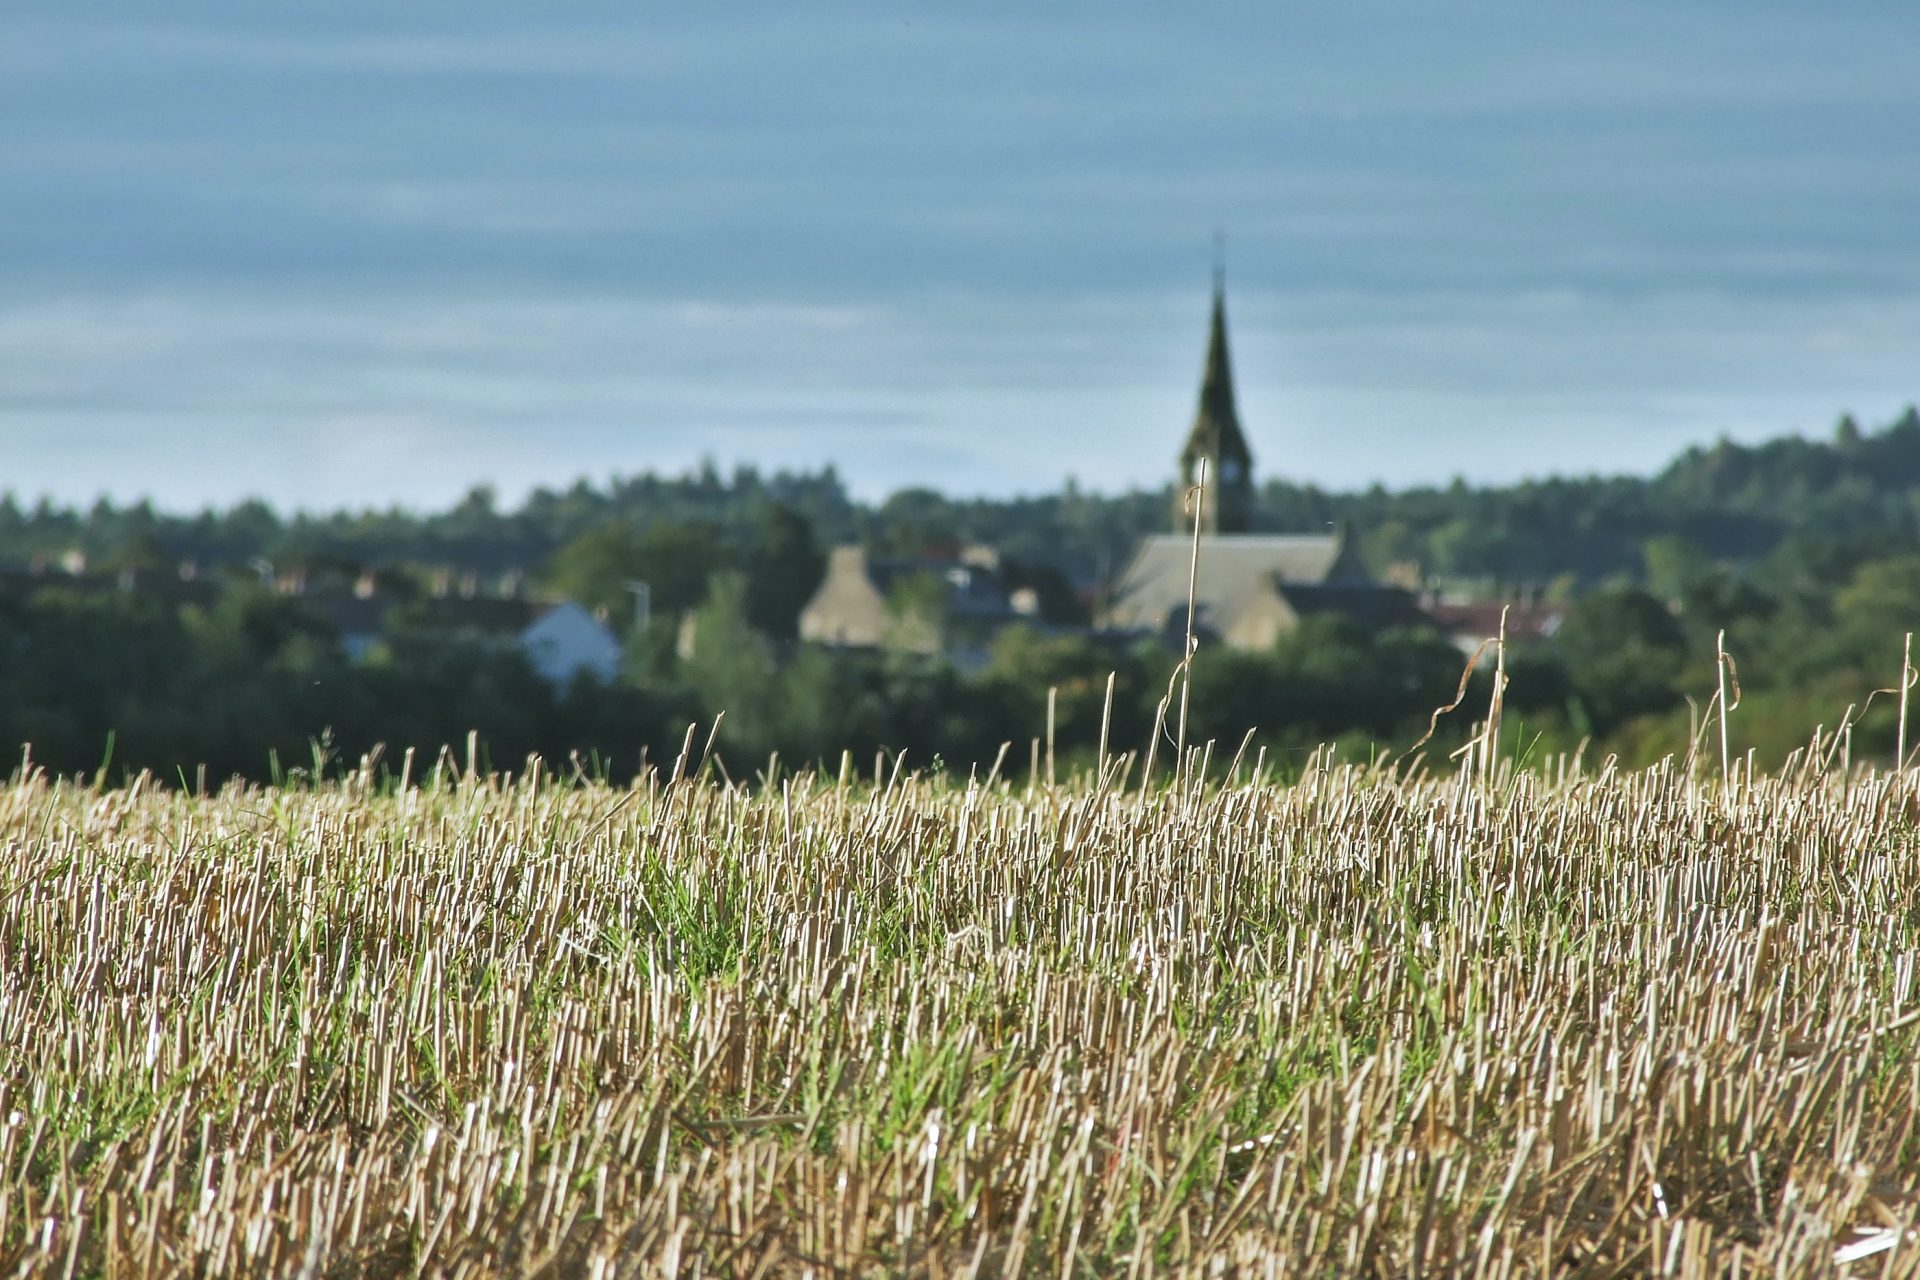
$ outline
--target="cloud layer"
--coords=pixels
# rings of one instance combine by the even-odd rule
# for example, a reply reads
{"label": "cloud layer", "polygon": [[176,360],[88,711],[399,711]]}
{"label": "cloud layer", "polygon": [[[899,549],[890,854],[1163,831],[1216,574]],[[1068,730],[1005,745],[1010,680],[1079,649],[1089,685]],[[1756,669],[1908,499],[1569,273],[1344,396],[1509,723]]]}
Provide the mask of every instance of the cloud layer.
{"label": "cloud layer", "polygon": [[162,22],[144,5],[41,6],[0,18],[0,366],[1,487],[83,498],[102,490],[192,503],[254,492],[300,504],[440,501],[483,478],[503,489],[715,457],[775,465],[833,463],[868,492],[913,482],[988,491],[1161,482],[1199,369],[1208,232],[1229,229],[1236,352],[1253,439],[1265,467],[1330,486],[1649,465],[1698,438],[1823,428],[1844,407],[1873,421],[1919,395],[1911,353],[1920,348],[1920,167],[1910,135],[1920,91],[1904,60],[1920,31],[1910,7],[1675,4],[1145,8],[838,9],[660,16],[612,7],[553,17],[490,0],[480,4],[328,7],[327,17],[204,3]]}

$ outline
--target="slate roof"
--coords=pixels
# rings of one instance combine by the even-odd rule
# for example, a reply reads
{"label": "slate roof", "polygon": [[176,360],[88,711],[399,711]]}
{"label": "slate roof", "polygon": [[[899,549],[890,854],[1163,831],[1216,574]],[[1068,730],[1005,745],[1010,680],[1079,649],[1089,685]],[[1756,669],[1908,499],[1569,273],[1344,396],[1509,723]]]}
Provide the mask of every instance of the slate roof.
{"label": "slate roof", "polygon": [[[1198,619],[1222,634],[1232,631],[1243,612],[1271,598],[1279,584],[1317,585],[1338,584],[1373,589],[1370,578],[1343,531],[1326,534],[1272,534],[1202,537],[1196,595]],[[1158,630],[1185,619],[1192,552],[1192,538],[1182,535],[1156,535],[1143,538],[1116,588],[1107,625],[1124,630]]]}
{"label": "slate roof", "polygon": [[1350,618],[1369,630],[1421,625],[1432,621],[1421,609],[1413,594],[1401,588],[1372,584],[1331,583],[1326,584],[1281,583],[1277,587],[1280,596],[1300,618],[1330,613]]}
{"label": "slate roof", "polygon": [[1012,613],[1002,576],[997,568],[958,562],[913,558],[868,558],[865,563],[867,574],[883,597],[889,597],[896,583],[929,575],[941,579],[948,588],[947,606],[955,617],[998,618]]}
{"label": "slate roof", "polygon": [[1506,629],[1509,640],[1539,640],[1553,637],[1569,611],[1562,605],[1496,601],[1454,602],[1437,601],[1426,605],[1426,611],[1437,626],[1464,641],[1470,637],[1477,643],[1478,639],[1496,636],[1500,630],[1502,611],[1506,610]]}

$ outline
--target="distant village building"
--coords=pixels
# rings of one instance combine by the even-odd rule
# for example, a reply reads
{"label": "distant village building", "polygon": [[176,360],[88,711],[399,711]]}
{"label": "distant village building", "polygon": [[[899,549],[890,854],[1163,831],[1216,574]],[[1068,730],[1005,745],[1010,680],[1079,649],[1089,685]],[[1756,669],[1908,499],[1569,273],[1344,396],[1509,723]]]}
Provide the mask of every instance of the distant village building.
{"label": "distant village building", "polygon": [[[1185,633],[1191,579],[1196,634],[1237,648],[1265,649],[1313,613],[1338,613],[1373,628],[1419,623],[1423,617],[1410,592],[1375,582],[1346,527],[1324,534],[1270,534],[1250,532],[1255,504],[1252,453],[1238,417],[1226,331],[1223,281],[1216,271],[1208,348],[1195,418],[1179,457],[1171,534],[1145,537],[1115,584],[1103,621],[1108,628],[1121,631]],[[1195,510],[1190,496],[1206,463],[1205,489]],[[1192,575],[1195,524],[1201,534],[1198,575]]]}
{"label": "distant village building", "polygon": [[831,550],[824,579],[799,616],[799,636],[806,641],[843,648],[890,648],[929,654],[945,652],[963,666],[982,662],[993,632],[1013,622],[1035,621],[1040,613],[1038,595],[1031,589],[1009,584],[998,554],[988,547],[967,547],[948,555],[909,557],[875,556],[859,545],[845,545]]}
{"label": "distant village building", "polygon": [[396,622],[464,636],[482,643],[516,646],[543,680],[559,690],[584,674],[606,683],[618,677],[623,649],[604,619],[573,600],[541,601],[517,597],[449,596],[416,601],[356,593],[352,595],[314,599],[314,603],[334,626],[348,655],[361,660],[390,633]]}
{"label": "distant village building", "polygon": [[[583,674],[608,682],[618,677],[623,654],[621,643],[603,618],[573,600],[534,600],[515,593],[493,597],[480,593],[477,575],[440,574],[435,582],[441,593],[425,599],[380,590],[376,573],[362,572],[349,591],[310,590],[306,571],[275,573],[264,559],[252,566],[268,589],[298,599],[332,629],[349,658],[359,661],[398,627],[412,626],[462,636],[483,643],[519,648],[542,679],[561,689]],[[215,608],[230,585],[219,577],[201,573],[198,563],[183,561],[173,570],[125,568],[110,572],[88,572],[78,558],[20,568],[0,565],[0,599],[30,599],[47,590],[82,596],[121,594],[172,607]],[[508,591],[518,586],[518,579],[509,579]]]}
{"label": "distant village building", "polygon": [[[1374,628],[1418,623],[1422,617],[1410,593],[1374,583],[1345,529],[1327,535],[1243,534],[1201,538],[1199,573],[1194,579],[1196,635],[1242,649],[1265,649],[1309,615],[1339,613]],[[1154,535],[1142,540],[1115,588],[1106,621],[1110,629],[1184,633],[1193,550],[1191,534]]]}
{"label": "distant village building", "polygon": [[28,567],[0,566],[0,599],[29,599],[43,591],[56,590],[85,597],[112,594],[130,595],[171,606],[189,605],[209,609],[219,600],[220,583],[200,576],[196,565],[184,561],[175,569],[124,568],[109,572],[87,572],[84,554],[71,553],[58,559],[38,558]]}
{"label": "distant village building", "polygon": [[[1375,580],[1347,528],[1308,534],[1253,533],[1256,504],[1252,453],[1238,414],[1227,335],[1223,279],[1216,270],[1207,349],[1196,411],[1178,458],[1171,533],[1144,537],[1114,585],[1095,632],[1117,641],[1131,634],[1184,635],[1195,526],[1202,537],[1194,622],[1196,634],[1240,649],[1266,649],[1308,617],[1331,612],[1375,629],[1426,622],[1411,591]],[[1013,586],[994,551],[974,546],[948,556],[884,557],[850,544],[831,551],[824,580],[799,616],[800,639],[829,646],[943,653],[962,667],[983,663],[993,632],[1011,623],[1046,623],[1035,591]],[[1205,487],[1196,506],[1188,501],[1205,465]]]}
{"label": "distant village building", "polygon": [[618,676],[623,649],[605,622],[575,601],[565,600],[540,608],[529,623],[517,633],[517,641],[537,673],[554,686],[562,687],[587,674],[602,683],[610,683]]}
{"label": "distant village building", "polygon": [[1457,600],[1434,598],[1424,603],[1424,612],[1460,651],[1469,655],[1482,650],[1483,643],[1501,634],[1504,613],[1504,632],[1509,643],[1522,644],[1550,640],[1558,631],[1569,611],[1565,605],[1534,600],[1505,601],[1495,600]]}

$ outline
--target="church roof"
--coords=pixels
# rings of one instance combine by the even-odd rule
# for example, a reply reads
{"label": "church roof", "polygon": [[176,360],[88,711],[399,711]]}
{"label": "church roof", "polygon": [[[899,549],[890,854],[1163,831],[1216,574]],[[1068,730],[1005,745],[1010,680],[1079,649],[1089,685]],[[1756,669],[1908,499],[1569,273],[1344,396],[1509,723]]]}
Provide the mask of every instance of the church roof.
{"label": "church roof", "polygon": [[[1368,585],[1367,572],[1343,530],[1327,534],[1273,534],[1202,537],[1196,586],[1197,616],[1224,633],[1250,607],[1282,585]],[[1156,630],[1185,615],[1193,543],[1188,535],[1156,535],[1143,538],[1117,586],[1108,625],[1123,630]]]}
{"label": "church roof", "polygon": [[1370,630],[1420,625],[1431,621],[1411,593],[1402,588],[1371,584],[1340,582],[1312,584],[1281,582],[1275,588],[1296,616],[1302,618],[1329,613],[1349,618]]}
{"label": "church roof", "polygon": [[1239,460],[1244,471],[1250,471],[1251,454],[1238,417],[1226,331],[1223,282],[1216,278],[1214,291],[1209,342],[1196,414],[1182,456],[1211,455]]}

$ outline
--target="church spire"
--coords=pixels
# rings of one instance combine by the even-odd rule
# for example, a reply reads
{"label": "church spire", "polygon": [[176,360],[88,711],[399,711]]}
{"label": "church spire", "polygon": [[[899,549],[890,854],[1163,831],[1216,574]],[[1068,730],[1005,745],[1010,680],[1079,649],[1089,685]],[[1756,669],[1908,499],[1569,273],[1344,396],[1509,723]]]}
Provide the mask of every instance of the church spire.
{"label": "church spire", "polygon": [[1207,489],[1198,518],[1203,533],[1242,533],[1249,529],[1252,505],[1252,457],[1238,418],[1227,339],[1224,294],[1224,270],[1217,236],[1213,296],[1209,341],[1196,415],[1180,458],[1180,485],[1175,497],[1175,530],[1191,531],[1195,515],[1186,511],[1187,491],[1196,483],[1199,460],[1207,459]]}

